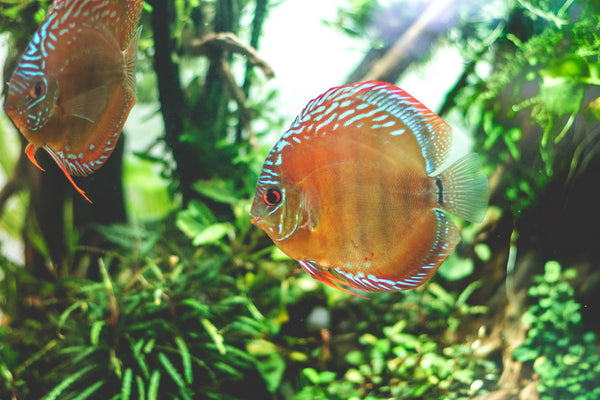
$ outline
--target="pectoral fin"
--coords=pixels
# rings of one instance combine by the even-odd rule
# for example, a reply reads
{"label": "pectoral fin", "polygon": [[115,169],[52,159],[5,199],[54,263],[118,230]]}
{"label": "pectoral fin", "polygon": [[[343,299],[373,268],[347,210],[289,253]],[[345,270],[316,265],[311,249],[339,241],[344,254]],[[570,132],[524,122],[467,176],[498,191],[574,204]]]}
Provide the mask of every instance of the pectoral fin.
{"label": "pectoral fin", "polygon": [[108,93],[106,86],[102,85],[82,93],[67,100],[62,103],[63,113],[67,116],[72,116],[84,119],[92,123],[94,123],[99,115],[103,112],[106,106]]}

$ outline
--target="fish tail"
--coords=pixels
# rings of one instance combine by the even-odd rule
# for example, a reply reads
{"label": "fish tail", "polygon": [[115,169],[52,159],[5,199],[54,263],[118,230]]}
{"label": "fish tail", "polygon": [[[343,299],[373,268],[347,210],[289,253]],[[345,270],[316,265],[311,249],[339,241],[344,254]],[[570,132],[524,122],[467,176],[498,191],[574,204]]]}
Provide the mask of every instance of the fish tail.
{"label": "fish tail", "polygon": [[140,38],[141,34],[142,27],[140,25],[136,30],[128,45],[124,52],[124,57],[126,72],[126,77],[128,85],[135,94],[136,92],[136,78],[135,74],[137,59],[137,51]]}
{"label": "fish tail", "polygon": [[464,156],[455,162],[437,176],[436,181],[438,201],[439,206],[445,211],[471,222],[477,223],[483,220],[488,205],[489,193],[487,178],[483,172],[482,164],[478,154],[471,153]]}

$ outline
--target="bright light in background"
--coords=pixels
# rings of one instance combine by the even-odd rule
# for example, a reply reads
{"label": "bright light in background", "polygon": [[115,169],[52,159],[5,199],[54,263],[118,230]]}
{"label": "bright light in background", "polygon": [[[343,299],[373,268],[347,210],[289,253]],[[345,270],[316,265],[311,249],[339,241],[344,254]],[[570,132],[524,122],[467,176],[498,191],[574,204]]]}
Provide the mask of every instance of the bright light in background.
{"label": "bright light in background", "polygon": [[268,62],[275,71],[276,77],[267,85],[279,91],[277,106],[278,112],[289,124],[308,102],[331,87],[340,85],[359,62],[368,48],[368,42],[350,38],[339,31],[325,25],[323,20],[332,21],[336,20],[338,2],[331,0],[288,0],[269,10],[268,16],[265,22],[259,49],[260,56]]}
{"label": "bright light in background", "polygon": [[[350,37],[339,30],[326,25],[323,21],[336,21],[338,6],[343,3],[338,0],[285,0],[280,4],[269,9],[258,51],[260,56],[270,64],[277,76],[267,83],[265,90],[274,89],[278,91],[275,107],[278,114],[283,118],[285,130],[309,101],[332,87],[341,85],[356,67],[369,49],[370,44],[368,38],[360,39]],[[447,93],[457,80],[463,69],[463,60],[457,50],[449,46],[439,46],[427,63],[411,66],[396,84],[434,111],[439,109]],[[144,150],[164,131],[162,116],[156,113],[156,106],[138,104],[132,110],[125,129],[128,134],[126,138],[126,157],[131,157],[131,152]],[[454,128],[454,143],[451,158],[456,154],[462,154],[468,151],[471,142],[460,125],[460,119],[449,116],[448,121]],[[11,259],[22,257],[22,249],[14,248],[17,244],[0,237],[4,245],[3,251],[12,253]],[[0,36],[0,61],[6,58],[6,36]],[[284,131],[273,133],[268,141],[274,143]],[[6,177],[0,176],[1,186]]]}
{"label": "bright light in background", "polygon": [[[339,2],[332,0],[288,0],[270,10],[264,28],[259,49],[259,55],[271,65],[275,72],[275,78],[268,83],[268,87],[278,90],[277,111],[284,119],[285,129],[309,101],[332,87],[341,85],[356,67],[367,52],[370,44],[366,38],[362,40],[350,37],[336,29],[325,25],[323,21],[336,21]],[[458,51],[450,46],[439,46],[427,63],[411,66],[396,84],[435,112],[441,107],[447,93],[455,83],[463,70],[463,60]],[[470,144],[461,127],[455,126],[455,144],[452,153],[465,153]]]}
{"label": "bright light in background", "polygon": [[[458,80],[464,69],[464,60],[457,49],[448,45],[442,45],[437,47],[428,62],[417,65],[411,65],[396,84],[409,93],[431,110],[435,112],[439,111],[448,93]],[[472,140],[468,134],[461,118],[456,118],[451,114],[444,116],[444,120],[452,127],[453,141],[448,160],[450,162],[471,151],[472,145]]]}

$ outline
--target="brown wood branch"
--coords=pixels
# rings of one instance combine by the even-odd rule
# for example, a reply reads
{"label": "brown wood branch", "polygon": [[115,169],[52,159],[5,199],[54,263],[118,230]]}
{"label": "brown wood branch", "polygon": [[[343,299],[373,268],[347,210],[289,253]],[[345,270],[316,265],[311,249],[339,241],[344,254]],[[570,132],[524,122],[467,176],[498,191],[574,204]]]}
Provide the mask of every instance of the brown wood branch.
{"label": "brown wood branch", "polygon": [[218,71],[221,77],[227,86],[227,90],[238,106],[238,109],[240,121],[248,133],[250,143],[254,145],[254,136],[250,124],[252,118],[248,109],[245,105],[247,99],[242,88],[238,86],[231,72],[230,66],[228,62],[224,60],[220,60],[218,67]]}
{"label": "brown wood branch", "polygon": [[378,80],[384,80],[386,75],[406,58],[411,56],[419,38],[422,37],[425,31],[435,29],[429,29],[444,15],[457,0],[437,0],[430,4],[422,14],[398,40],[394,44],[386,54],[376,62],[373,66],[359,81]]}
{"label": "brown wood branch", "polygon": [[214,46],[218,46],[224,50],[240,54],[246,57],[249,62],[262,70],[266,78],[271,79],[276,75],[270,65],[258,55],[257,51],[252,47],[242,42],[235,34],[228,32],[219,32],[217,33],[210,33],[201,38],[192,40],[189,49],[190,54],[195,55],[210,55],[210,48]]}

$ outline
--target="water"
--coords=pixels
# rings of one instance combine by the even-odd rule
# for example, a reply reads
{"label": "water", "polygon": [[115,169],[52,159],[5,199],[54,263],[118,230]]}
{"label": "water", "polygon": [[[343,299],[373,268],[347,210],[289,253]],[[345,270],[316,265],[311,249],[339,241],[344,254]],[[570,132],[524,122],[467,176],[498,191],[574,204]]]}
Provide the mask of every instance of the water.
{"label": "water", "polygon": [[[247,59],[239,54],[219,58],[222,44],[201,53],[188,53],[192,43],[217,26],[235,26],[242,45],[250,41],[256,2],[200,1],[147,2],[157,10],[168,5],[175,14],[173,54],[161,54],[152,34],[166,23],[153,24],[149,7],[144,10],[137,78],[140,96],[125,125],[123,157],[116,150],[105,166],[88,178],[75,178],[94,202],[91,206],[76,195],[42,150],[37,157],[47,170],[24,169],[25,189],[4,204],[0,233],[0,398],[102,398],[365,399],[458,399],[512,396],[546,399],[598,399],[600,377],[597,251],[600,234],[595,188],[599,171],[600,90],[598,5],[582,1],[492,1],[483,6],[473,1],[379,1],[345,1],[289,0],[270,5],[257,52],[276,72],[268,82],[258,68],[242,111],[231,90],[243,84]],[[451,160],[471,151],[479,153],[489,178],[490,206],[482,224],[458,222],[462,240],[429,282],[416,289],[395,293],[368,293],[368,301],[323,285],[306,273],[251,224],[248,214],[256,182],[267,152],[309,100],[349,79],[366,56],[379,62],[407,32],[415,32],[396,65],[377,77],[393,82],[442,116],[454,129]],[[32,35],[43,14],[34,0],[25,6],[0,5],[0,59],[5,60],[9,34]],[[3,115],[1,153],[17,154],[19,135]],[[183,87],[173,87],[173,77],[152,63],[161,56],[176,62]],[[4,156],[0,170],[0,188],[11,176],[14,165]],[[166,84],[168,101],[159,102],[157,81]],[[373,73],[372,65],[356,75]]]}

